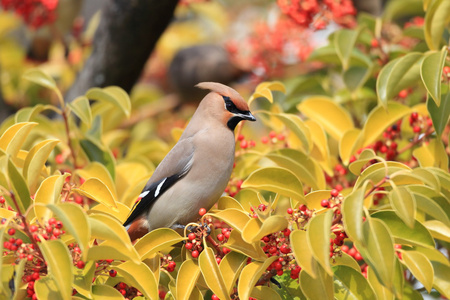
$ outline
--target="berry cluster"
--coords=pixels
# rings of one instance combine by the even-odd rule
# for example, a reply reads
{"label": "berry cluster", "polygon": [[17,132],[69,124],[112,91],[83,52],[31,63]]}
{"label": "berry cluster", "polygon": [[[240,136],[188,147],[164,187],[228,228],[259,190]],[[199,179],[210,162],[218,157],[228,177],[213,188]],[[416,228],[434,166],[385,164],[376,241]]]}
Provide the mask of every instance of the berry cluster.
{"label": "berry cluster", "polygon": [[160,266],[164,269],[168,271],[168,272],[172,272],[175,270],[176,266],[176,262],[174,262],[171,255],[163,255],[160,260],[161,260]]}
{"label": "berry cluster", "polygon": [[26,24],[32,28],[36,29],[44,25],[53,23],[57,17],[55,12],[58,5],[58,0],[0,0],[0,5],[6,10],[12,10],[17,14],[22,17]]}
{"label": "berry cluster", "polygon": [[288,16],[298,24],[304,27],[309,27],[310,25],[317,30],[324,29],[331,20],[338,24],[345,27],[353,27],[357,24],[354,17],[356,14],[356,10],[353,5],[352,1],[348,0],[278,0],[277,2],[282,12]]}
{"label": "berry cluster", "polygon": [[122,295],[125,299],[132,299],[136,297],[139,297],[143,295],[140,291],[135,288],[131,286],[129,286],[123,282],[119,282],[115,287]]}

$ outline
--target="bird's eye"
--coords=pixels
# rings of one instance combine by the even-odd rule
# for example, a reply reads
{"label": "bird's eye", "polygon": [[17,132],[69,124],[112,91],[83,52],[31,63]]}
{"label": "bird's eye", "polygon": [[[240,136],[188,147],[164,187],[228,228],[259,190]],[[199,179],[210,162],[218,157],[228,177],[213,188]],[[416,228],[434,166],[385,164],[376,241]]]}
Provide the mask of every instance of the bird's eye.
{"label": "bird's eye", "polygon": [[225,102],[225,106],[228,111],[232,111],[236,109],[236,107],[230,98],[231,97],[225,96],[223,96],[223,98]]}

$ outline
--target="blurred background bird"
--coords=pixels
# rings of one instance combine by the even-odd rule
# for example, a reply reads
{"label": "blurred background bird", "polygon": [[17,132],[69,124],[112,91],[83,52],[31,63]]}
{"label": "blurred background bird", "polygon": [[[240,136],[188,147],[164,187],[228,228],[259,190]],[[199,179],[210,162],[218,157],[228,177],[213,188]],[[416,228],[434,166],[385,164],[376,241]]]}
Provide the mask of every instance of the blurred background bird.
{"label": "blurred background bird", "polygon": [[240,94],[233,89],[223,84],[212,82],[202,82],[196,86],[200,88],[212,91],[204,97],[182,135],[177,143],[158,166],[139,196],[140,201],[136,202],[124,224],[132,240],[139,238],[155,228],[166,227],[181,231],[187,224],[196,220],[200,208],[210,209],[216,202],[222,194],[229,180],[233,166],[235,154],[235,144],[234,129],[241,120],[256,121],[255,117],[251,113],[247,104]]}

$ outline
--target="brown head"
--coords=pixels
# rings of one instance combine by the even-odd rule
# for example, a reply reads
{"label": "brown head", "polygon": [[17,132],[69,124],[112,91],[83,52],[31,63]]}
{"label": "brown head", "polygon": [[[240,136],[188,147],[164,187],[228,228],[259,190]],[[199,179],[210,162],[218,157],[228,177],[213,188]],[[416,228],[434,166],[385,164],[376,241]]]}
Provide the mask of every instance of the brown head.
{"label": "brown head", "polygon": [[201,105],[206,105],[211,114],[220,119],[222,123],[233,131],[238,123],[242,120],[256,121],[256,118],[252,115],[246,102],[237,91],[225,85],[214,82],[203,82],[196,85],[199,88],[212,90],[202,101]]}

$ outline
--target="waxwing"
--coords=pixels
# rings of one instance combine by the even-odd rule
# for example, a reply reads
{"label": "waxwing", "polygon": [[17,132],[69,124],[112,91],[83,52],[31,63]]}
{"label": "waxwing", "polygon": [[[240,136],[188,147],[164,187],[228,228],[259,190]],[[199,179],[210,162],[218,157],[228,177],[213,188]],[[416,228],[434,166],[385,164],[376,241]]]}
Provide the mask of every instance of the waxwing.
{"label": "waxwing", "polygon": [[202,82],[196,86],[211,91],[204,97],[179,140],[157,167],[139,197],[140,201],[136,202],[124,224],[132,240],[138,239],[153,229],[164,227],[180,230],[187,224],[198,220],[200,208],[210,209],[222,195],[231,175],[235,156],[235,144],[234,129],[241,120],[256,121],[255,117],[251,113],[247,104],[238,92],[223,84],[212,82]]}

